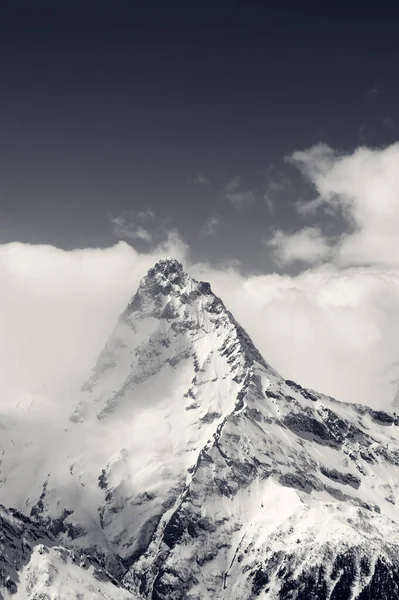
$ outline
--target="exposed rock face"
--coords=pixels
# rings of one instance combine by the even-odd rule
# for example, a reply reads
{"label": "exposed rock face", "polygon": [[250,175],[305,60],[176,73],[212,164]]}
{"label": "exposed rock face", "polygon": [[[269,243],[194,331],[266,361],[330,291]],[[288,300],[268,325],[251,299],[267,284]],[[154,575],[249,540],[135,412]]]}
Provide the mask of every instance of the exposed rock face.
{"label": "exposed rock face", "polygon": [[[7,500],[30,515],[29,526],[49,537],[44,546],[63,545],[68,553],[63,564],[73,562],[72,556],[87,556],[93,570],[102,569],[114,593],[130,593],[136,598],[157,600],[252,599],[259,598],[301,600],[360,600],[399,597],[399,516],[397,505],[399,478],[399,430],[396,416],[361,406],[342,403],[283,378],[270,367],[209,285],[192,279],[174,259],[165,259],[150,269],[116,326],[68,423],[61,423],[56,452],[39,444],[26,469],[35,470],[37,483],[23,490],[15,481],[25,473],[18,458],[18,430],[3,429],[0,436],[4,448],[1,476]],[[18,588],[18,574],[30,558],[32,543],[14,569],[13,581]]]}
{"label": "exposed rock face", "polygon": [[41,542],[53,542],[48,533],[16,510],[8,510],[0,505],[0,580],[5,588],[10,594],[14,594],[17,590],[17,586],[19,579],[18,573],[24,566],[29,561],[33,546]]}

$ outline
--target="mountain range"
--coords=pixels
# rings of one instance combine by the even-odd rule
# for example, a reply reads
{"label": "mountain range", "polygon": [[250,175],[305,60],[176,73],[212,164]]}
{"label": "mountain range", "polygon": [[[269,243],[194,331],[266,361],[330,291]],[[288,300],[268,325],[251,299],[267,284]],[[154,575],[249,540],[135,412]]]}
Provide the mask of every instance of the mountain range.
{"label": "mountain range", "polygon": [[[208,284],[192,279],[177,260],[169,258],[159,261],[142,280],[136,294],[119,319],[71,413],[42,414],[37,421],[24,409],[0,416],[0,600],[209,600],[397,600],[399,596],[399,416],[358,404],[343,403],[280,376],[261,355],[252,341]],[[80,360],[78,348],[70,360]]]}

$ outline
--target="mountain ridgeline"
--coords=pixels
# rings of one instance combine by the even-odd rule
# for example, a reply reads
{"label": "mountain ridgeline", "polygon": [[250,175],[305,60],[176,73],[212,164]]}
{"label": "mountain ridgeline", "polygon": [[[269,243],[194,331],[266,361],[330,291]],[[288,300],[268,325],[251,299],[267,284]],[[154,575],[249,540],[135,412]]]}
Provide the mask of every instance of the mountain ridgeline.
{"label": "mountain ridgeline", "polygon": [[0,510],[0,599],[5,600],[62,600],[72,598],[119,600],[256,600],[398,600],[399,591],[399,422],[395,415],[356,404],[343,403],[282,378],[266,361],[209,285],[190,278],[178,261],[169,258],[159,261],[143,279],[132,301],[120,317],[67,422],[61,419],[47,435],[24,415],[0,418],[0,501],[7,507]]}

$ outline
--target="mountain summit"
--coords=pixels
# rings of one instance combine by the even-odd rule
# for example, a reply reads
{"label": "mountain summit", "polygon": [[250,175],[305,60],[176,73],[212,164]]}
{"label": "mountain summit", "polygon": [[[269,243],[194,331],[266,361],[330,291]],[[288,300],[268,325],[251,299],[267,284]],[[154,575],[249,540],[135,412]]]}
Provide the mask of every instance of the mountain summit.
{"label": "mountain summit", "polygon": [[[250,339],[208,284],[196,281],[186,273],[179,262],[170,258],[159,261],[144,277],[134,297],[120,317],[67,424],[62,422],[52,438],[30,440],[24,423],[11,423],[0,430],[3,452],[1,468],[2,501],[18,512],[5,513],[1,526],[9,529],[2,555],[12,552],[19,558],[0,562],[4,598],[15,592],[22,598],[38,599],[31,578],[40,583],[50,599],[69,597],[58,594],[62,577],[85,598],[92,598],[87,591],[101,572],[102,581],[97,598],[133,598],[145,600],[269,599],[292,600],[392,600],[399,597],[399,515],[397,506],[399,478],[399,432],[397,416],[362,406],[342,403],[285,379],[269,366]],[[30,548],[22,550],[15,540],[25,526]],[[54,567],[59,575],[45,575]]]}

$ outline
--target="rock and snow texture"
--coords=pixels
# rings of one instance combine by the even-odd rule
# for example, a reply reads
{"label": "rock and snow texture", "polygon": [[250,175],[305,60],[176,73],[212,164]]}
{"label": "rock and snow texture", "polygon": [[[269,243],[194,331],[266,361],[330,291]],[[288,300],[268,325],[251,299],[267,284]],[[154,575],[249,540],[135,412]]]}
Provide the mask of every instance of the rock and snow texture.
{"label": "rock and snow texture", "polygon": [[[176,260],[166,258],[150,270],[116,326],[72,414],[47,433],[31,426],[26,414],[0,420],[0,502],[17,508],[0,520],[0,590],[4,597],[46,599],[89,598],[172,600],[240,599],[345,600],[399,599],[399,421],[395,415],[337,401],[282,378],[265,361],[208,284],[191,279]],[[11,528],[19,532],[9,542]]]}
{"label": "rock and snow texture", "polygon": [[91,557],[82,553],[78,554],[65,548],[57,546],[54,537],[27,517],[15,510],[8,510],[0,505],[0,599],[26,600],[31,599],[38,600],[134,600],[134,596],[125,589]]}

